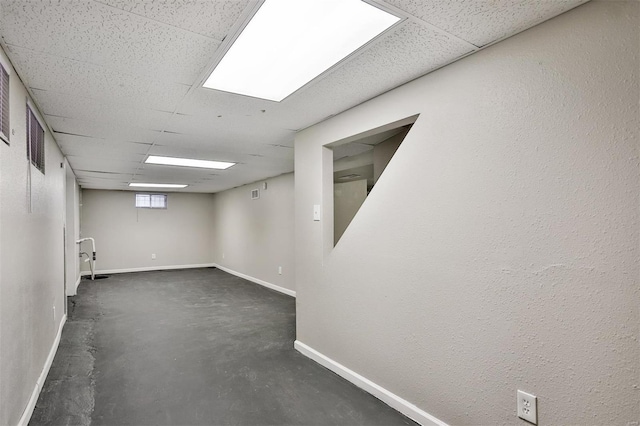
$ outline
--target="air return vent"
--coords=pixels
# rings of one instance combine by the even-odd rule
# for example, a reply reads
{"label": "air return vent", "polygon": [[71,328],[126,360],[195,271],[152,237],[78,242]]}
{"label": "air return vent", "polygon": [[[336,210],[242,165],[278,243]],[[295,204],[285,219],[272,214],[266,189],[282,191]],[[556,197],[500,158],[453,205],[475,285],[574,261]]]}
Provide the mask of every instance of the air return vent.
{"label": "air return vent", "polygon": [[260,195],[259,193],[259,189],[254,189],[252,190],[251,191],[251,199],[258,199]]}

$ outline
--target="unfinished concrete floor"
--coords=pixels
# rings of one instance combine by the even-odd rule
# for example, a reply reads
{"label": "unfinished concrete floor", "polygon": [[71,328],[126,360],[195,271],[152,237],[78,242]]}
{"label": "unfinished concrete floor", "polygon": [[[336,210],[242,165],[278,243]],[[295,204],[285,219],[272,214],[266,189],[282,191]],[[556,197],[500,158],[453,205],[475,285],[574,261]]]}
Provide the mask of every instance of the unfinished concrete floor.
{"label": "unfinished concrete floor", "polygon": [[416,424],[380,401],[295,351],[293,345],[295,334],[295,300],[216,269],[198,269],[119,274],[104,280],[82,281],[77,296],[69,298],[69,316],[58,351],[32,417],[30,425],[377,425]]}

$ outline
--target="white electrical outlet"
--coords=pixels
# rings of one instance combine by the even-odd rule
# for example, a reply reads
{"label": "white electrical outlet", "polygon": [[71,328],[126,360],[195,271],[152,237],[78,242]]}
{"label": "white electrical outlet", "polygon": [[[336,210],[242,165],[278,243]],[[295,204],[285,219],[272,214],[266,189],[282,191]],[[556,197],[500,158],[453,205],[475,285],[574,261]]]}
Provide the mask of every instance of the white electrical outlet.
{"label": "white electrical outlet", "polygon": [[278,269],[278,274],[281,275],[282,275],[282,266],[279,266]]}
{"label": "white electrical outlet", "polygon": [[154,260],[156,259],[156,254],[154,253],[152,254],[151,255],[151,259]]}
{"label": "white electrical outlet", "polygon": [[517,393],[517,405],[518,417],[519,417],[533,424],[537,424],[537,397],[528,393],[518,390]]}

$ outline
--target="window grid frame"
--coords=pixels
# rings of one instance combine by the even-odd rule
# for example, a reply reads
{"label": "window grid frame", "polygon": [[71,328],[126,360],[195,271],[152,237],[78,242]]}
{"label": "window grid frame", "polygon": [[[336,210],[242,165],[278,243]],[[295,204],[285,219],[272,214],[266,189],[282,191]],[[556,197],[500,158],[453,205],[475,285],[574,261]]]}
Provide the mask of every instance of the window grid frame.
{"label": "window grid frame", "polygon": [[[137,192],[136,191],[134,201],[135,208],[140,208],[158,210],[166,210],[168,207],[168,194],[164,193],[155,193],[141,192]],[[145,196],[148,197],[148,205],[140,205],[138,200],[144,198]],[[162,205],[158,206],[158,205],[154,206],[154,199],[158,200],[162,198]]]}

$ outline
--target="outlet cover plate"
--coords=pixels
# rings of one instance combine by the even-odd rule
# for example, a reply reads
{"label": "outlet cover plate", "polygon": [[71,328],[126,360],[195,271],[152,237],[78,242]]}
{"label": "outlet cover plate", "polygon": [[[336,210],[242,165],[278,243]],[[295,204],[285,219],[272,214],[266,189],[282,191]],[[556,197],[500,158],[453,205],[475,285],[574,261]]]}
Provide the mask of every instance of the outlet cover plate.
{"label": "outlet cover plate", "polygon": [[517,393],[517,413],[519,417],[533,424],[537,424],[537,397],[528,393],[518,390]]}

